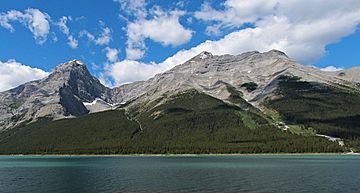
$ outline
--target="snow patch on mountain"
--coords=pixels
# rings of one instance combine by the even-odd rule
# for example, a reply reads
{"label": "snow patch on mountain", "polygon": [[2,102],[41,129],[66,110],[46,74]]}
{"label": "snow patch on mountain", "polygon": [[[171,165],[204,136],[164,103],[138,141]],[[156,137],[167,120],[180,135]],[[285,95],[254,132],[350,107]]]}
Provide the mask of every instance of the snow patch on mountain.
{"label": "snow patch on mountain", "polygon": [[90,102],[83,102],[83,103],[87,110],[89,110],[89,113],[93,113],[105,111],[110,110],[112,110],[115,105],[114,104],[110,104],[100,98],[96,98],[94,101]]}

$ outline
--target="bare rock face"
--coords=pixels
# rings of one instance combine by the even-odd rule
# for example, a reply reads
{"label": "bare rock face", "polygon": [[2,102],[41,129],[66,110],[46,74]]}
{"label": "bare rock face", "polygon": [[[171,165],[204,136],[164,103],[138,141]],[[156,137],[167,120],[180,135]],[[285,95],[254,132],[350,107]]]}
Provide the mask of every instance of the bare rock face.
{"label": "bare rock face", "polygon": [[[195,89],[222,100],[226,100],[230,94],[227,90],[228,85],[243,93],[245,99],[256,106],[261,100],[270,95],[276,90],[279,77],[283,75],[301,77],[302,80],[335,85],[344,85],[349,88],[360,89],[360,69],[356,68],[335,72],[325,72],[313,67],[309,67],[299,64],[292,60],[283,52],[276,50],[263,53],[249,52],[238,55],[225,55],[217,56],[207,52],[203,52],[184,63],[177,66],[146,81],[140,81],[110,89],[101,84],[98,79],[92,76],[81,61],[75,60],[59,65],[49,76],[43,79],[26,83],[10,90],[0,93],[0,130],[11,128],[44,117],[55,119],[77,116],[115,108],[121,104],[127,103],[126,108],[137,106],[141,107],[156,100],[159,104],[170,96],[189,89]],[[243,85],[257,85],[250,89]]]}
{"label": "bare rock face", "polygon": [[355,67],[348,69],[335,72],[333,72],[334,74],[335,76],[335,74],[343,79],[347,81],[352,82],[360,83],[360,67]]}
{"label": "bare rock face", "polygon": [[[309,67],[299,64],[292,60],[283,52],[276,50],[272,50],[263,54],[256,51],[244,53],[239,55],[225,55],[217,56],[207,52],[203,52],[183,64],[181,64],[166,72],[156,75],[147,81],[137,82],[121,86],[112,90],[113,94],[113,101],[125,103],[136,99],[132,104],[141,103],[148,103],[162,97],[193,88],[220,99],[227,99],[230,93],[227,92],[226,85],[230,85],[244,93],[244,98],[249,101],[254,105],[273,92],[277,87],[277,79],[282,75],[301,77],[304,81],[311,81],[337,85],[338,84],[345,84],[349,86],[353,86],[353,82],[349,79],[355,80],[355,77],[359,78],[360,74],[356,74],[347,72],[348,75],[342,76],[337,76],[330,72],[325,72],[313,67]],[[257,88],[249,92],[243,85],[249,83],[255,83]]]}
{"label": "bare rock face", "polygon": [[47,117],[55,119],[59,119],[67,117],[83,115],[88,113],[88,111],[82,102],[90,102],[98,98],[108,99],[109,97],[110,90],[101,84],[96,78],[91,75],[84,64],[78,60],[74,60],[57,66],[53,72],[47,77],[43,79],[26,83],[8,91],[0,93],[0,128],[5,129],[13,127],[23,123],[29,122],[37,119],[41,117]]}

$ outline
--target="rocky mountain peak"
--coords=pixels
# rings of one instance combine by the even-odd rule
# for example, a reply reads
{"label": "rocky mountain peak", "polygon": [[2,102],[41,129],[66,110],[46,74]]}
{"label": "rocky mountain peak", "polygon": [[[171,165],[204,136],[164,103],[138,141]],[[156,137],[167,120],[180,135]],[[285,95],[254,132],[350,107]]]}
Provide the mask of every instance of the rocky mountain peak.
{"label": "rocky mountain peak", "polygon": [[212,54],[212,53],[205,51],[201,52],[198,56],[201,58],[205,58],[214,56]]}
{"label": "rocky mountain peak", "polygon": [[46,117],[58,119],[70,116],[78,116],[86,114],[90,111],[85,107],[83,103],[92,102],[97,99],[100,99],[106,102],[111,102],[110,89],[101,84],[97,78],[91,75],[84,63],[79,60],[72,60],[59,65],[58,65],[50,75],[43,79],[26,83],[6,92],[0,93],[0,128],[8,128],[13,127],[19,124],[35,120],[41,117]]}
{"label": "rocky mountain peak", "polygon": [[279,50],[273,49],[269,51],[264,53],[264,54],[274,56],[282,57],[289,58],[285,53]]}
{"label": "rocky mountain peak", "polygon": [[78,71],[87,71],[87,67],[86,66],[82,61],[74,59],[74,60],[69,61],[59,65],[55,68],[54,72],[61,72]]}
{"label": "rocky mountain peak", "polygon": [[91,102],[97,98],[104,98],[104,96],[108,92],[108,88],[102,85],[99,80],[95,77],[91,75],[86,66],[82,61],[74,59],[68,62],[61,64],[56,67],[54,71],[49,77],[49,79],[57,80],[65,80],[63,83],[62,90],[67,89],[71,90],[71,94],[76,96],[82,101]]}
{"label": "rocky mountain peak", "polygon": [[[74,60],[69,61],[61,64],[56,67],[55,68],[53,72],[45,79],[45,82],[47,82],[53,85],[56,84],[56,85],[60,85],[62,88],[65,84],[65,86],[69,86],[76,90],[90,89],[99,87],[103,87],[96,77],[92,76],[88,70],[86,66],[82,61],[74,59]],[[93,99],[93,97],[90,98]]]}
{"label": "rocky mountain peak", "polygon": [[213,56],[213,54],[207,51],[204,51],[202,52],[191,59],[189,60],[192,61],[197,61],[206,59],[214,57]]}

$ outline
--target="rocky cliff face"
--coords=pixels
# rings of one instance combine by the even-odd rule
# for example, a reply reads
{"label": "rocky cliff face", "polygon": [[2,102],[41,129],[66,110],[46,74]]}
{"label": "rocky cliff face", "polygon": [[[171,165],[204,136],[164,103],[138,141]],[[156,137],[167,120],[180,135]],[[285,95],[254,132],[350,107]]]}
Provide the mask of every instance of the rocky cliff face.
{"label": "rocky cliff face", "polygon": [[[92,112],[101,111],[112,108],[118,104],[128,103],[127,107],[144,105],[156,100],[159,104],[170,96],[189,89],[195,89],[222,100],[227,99],[230,94],[227,88],[229,85],[244,94],[244,98],[255,106],[263,99],[272,94],[277,87],[277,81],[280,76],[284,75],[301,77],[304,81],[316,82],[334,85],[342,85],[359,90],[360,72],[358,68],[334,72],[325,72],[316,68],[303,66],[288,58],[285,53],[275,50],[263,53],[255,52],[249,52],[238,55],[229,55],[215,56],[208,52],[204,52],[164,73],[159,74],[148,80],[128,84],[112,89],[107,88],[91,75],[84,64],[80,60],[75,60],[59,65],[47,78],[26,83],[8,91],[0,92],[0,130],[14,127],[20,124],[30,122],[41,117],[46,117],[57,119],[82,115]],[[250,90],[245,85],[257,85]]]}
{"label": "rocky cliff face", "polygon": [[102,98],[106,100],[110,99],[110,90],[101,84],[96,78],[91,75],[84,64],[78,60],[74,60],[60,65],[55,68],[54,72],[47,77],[43,79],[26,83],[8,91],[0,93],[0,128],[5,129],[13,127],[17,125],[35,120],[41,117],[49,117],[55,119],[59,119],[72,116],[77,116],[87,114],[88,111],[83,104],[83,102],[90,102],[98,98]]}
{"label": "rocky cliff face", "polygon": [[[284,75],[301,77],[303,81],[317,82],[335,85],[346,85],[355,89],[358,81],[359,83],[359,75],[353,72],[353,70],[348,70],[337,72],[325,72],[313,67],[309,67],[299,64],[287,57],[286,53],[276,50],[272,50],[264,53],[254,52],[249,52],[238,55],[229,55],[215,56],[208,52],[204,52],[184,63],[175,67],[167,72],[157,75],[147,81],[143,81],[121,86],[112,90],[113,94],[113,101],[124,103],[136,99],[133,104],[152,101],[169,94],[173,94],[190,88],[194,88],[219,99],[226,99],[230,95],[225,86],[230,85],[243,93],[246,100],[251,101],[255,106],[260,101],[273,92],[277,87],[277,81],[280,76]],[[250,91],[243,86],[250,83],[254,83],[258,87]]]}

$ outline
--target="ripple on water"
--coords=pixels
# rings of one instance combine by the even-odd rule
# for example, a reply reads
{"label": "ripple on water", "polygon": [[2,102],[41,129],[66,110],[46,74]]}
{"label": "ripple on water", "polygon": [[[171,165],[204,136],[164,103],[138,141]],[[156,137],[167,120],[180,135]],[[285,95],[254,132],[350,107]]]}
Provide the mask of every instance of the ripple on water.
{"label": "ripple on water", "polygon": [[360,158],[355,156],[322,155],[286,156],[275,155],[267,156],[223,156],[155,157],[151,156],[107,157],[53,157],[25,156],[21,157],[7,156],[0,157],[0,192],[137,192],[358,192],[360,177]]}

